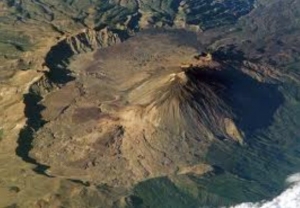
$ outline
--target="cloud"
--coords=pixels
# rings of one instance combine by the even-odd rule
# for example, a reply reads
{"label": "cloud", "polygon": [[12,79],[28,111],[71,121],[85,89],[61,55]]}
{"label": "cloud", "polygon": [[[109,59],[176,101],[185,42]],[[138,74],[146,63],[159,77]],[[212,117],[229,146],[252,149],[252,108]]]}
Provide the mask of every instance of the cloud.
{"label": "cloud", "polygon": [[244,203],[234,206],[230,207],[233,208],[300,208],[300,173],[299,173],[289,176],[286,180],[289,185],[290,183],[290,187],[272,200],[270,201],[264,201],[256,203]]}

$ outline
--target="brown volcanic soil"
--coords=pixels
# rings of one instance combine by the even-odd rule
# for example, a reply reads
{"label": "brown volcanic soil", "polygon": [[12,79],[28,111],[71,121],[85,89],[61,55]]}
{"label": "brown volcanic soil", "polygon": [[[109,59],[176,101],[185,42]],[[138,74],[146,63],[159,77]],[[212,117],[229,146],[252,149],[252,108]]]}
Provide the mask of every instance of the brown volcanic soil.
{"label": "brown volcanic soil", "polygon": [[98,51],[93,54],[81,55],[70,65],[75,75],[75,80],[68,83],[60,89],[47,95],[42,102],[45,108],[42,112],[42,119],[47,122],[36,134],[30,155],[40,163],[50,166],[49,175],[58,176],[97,183],[105,183],[112,186],[129,186],[145,179],[167,175],[192,173],[200,175],[213,169],[210,165],[204,164],[204,158],[212,143],[236,143],[242,145],[247,127],[258,128],[268,124],[281,101],[264,105],[262,111],[269,110],[256,121],[249,105],[249,99],[258,105],[267,100],[266,91],[271,96],[280,96],[270,83],[278,78],[274,71],[266,67],[224,57],[221,52],[214,52],[212,60],[199,63],[195,66],[183,70],[180,66],[187,63],[195,63],[195,57],[202,49],[195,34],[178,30],[167,31],[161,30],[147,30],[124,42]]}
{"label": "brown volcanic soil", "polygon": [[[105,25],[123,30],[152,25],[160,27],[173,24],[174,28],[205,30],[201,36],[202,43],[218,52],[220,46],[233,45],[242,50],[248,59],[255,59],[275,66],[288,73],[291,80],[297,81],[299,65],[299,1],[290,0],[258,1],[225,1],[221,4],[217,1],[186,1],[186,5],[177,5],[169,11],[170,1],[138,1],[138,5],[134,5],[137,1],[100,1],[101,5],[95,7],[95,2],[49,0],[31,1],[27,0],[19,1],[4,0],[0,5],[0,29],[0,83],[0,146],[1,154],[0,207],[59,207],[99,207],[99,201],[103,207],[112,207],[106,203],[113,194],[117,199],[120,193],[110,193],[104,188],[105,196],[100,198],[101,193],[91,187],[86,187],[58,177],[50,179],[31,170],[36,170],[35,165],[30,163],[26,149],[31,147],[31,137],[25,130],[39,129],[39,125],[31,125],[32,120],[39,119],[39,112],[41,108],[31,90],[41,83],[39,79],[43,76],[45,56],[58,43],[67,41],[75,53],[93,50],[103,42],[97,31]],[[279,189],[286,188],[282,185],[286,176],[297,171],[299,166],[299,95],[299,85],[288,83],[292,86],[280,86],[285,102],[272,118],[282,99],[275,86],[265,83],[270,75],[266,76],[269,67],[252,64],[245,69],[236,66],[235,77],[232,73],[228,73],[225,95],[222,99],[233,112],[234,122],[239,130],[245,131],[243,148],[233,142],[229,149],[226,142],[215,140],[207,152],[214,160],[206,163],[217,165],[236,176],[263,185],[266,189],[260,192],[248,186],[237,185],[240,189],[235,189],[232,180],[226,182],[222,176],[217,184],[214,178],[207,179],[207,184],[199,186],[201,195],[205,188],[214,195],[216,194],[230,198],[235,197],[240,201],[254,200],[255,197],[240,198],[237,193],[254,193],[261,198],[274,196]],[[46,113],[51,107],[57,111],[49,114],[51,122],[59,121],[70,103],[78,100],[81,95],[81,80],[76,80],[78,91],[70,89],[71,97],[66,90],[61,93],[67,99],[55,98],[60,102],[47,103]],[[184,196],[184,205],[180,206],[171,193],[166,197],[162,193],[166,192],[161,182],[154,188],[144,181],[145,191],[147,195],[155,188],[154,200],[148,200],[166,208],[166,199],[172,199],[177,207],[188,207]],[[91,110],[79,109],[77,115],[78,129],[81,125],[79,121],[84,113],[86,122],[92,118],[98,118],[99,106],[94,106]],[[94,59],[90,55],[87,59],[80,58],[71,69],[83,69]],[[196,165],[178,172],[189,176],[191,172],[201,174],[203,169]],[[241,55],[226,52],[229,56],[229,68],[236,65],[232,61]],[[59,173],[67,178],[75,177],[74,170],[65,174]],[[262,130],[259,134],[248,137],[254,130]],[[253,77],[241,76],[240,69]],[[218,26],[234,22],[238,24],[225,27]],[[48,86],[42,86],[37,90],[48,91]],[[46,162],[54,168],[58,162]],[[58,139],[52,142],[61,141],[65,137],[58,135]],[[57,70],[57,76],[64,80],[61,72]],[[58,152],[54,149],[50,149],[52,156]],[[89,170],[82,173],[88,178]],[[254,9],[252,13],[241,18],[239,18]],[[214,30],[206,30],[212,27],[218,27]],[[49,129],[54,135],[55,129]],[[61,201],[60,206],[54,201]],[[161,181],[155,177],[154,182]],[[52,72],[54,67],[48,66]],[[93,28],[89,33],[87,28]],[[74,169],[79,173],[80,168]],[[217,146],[221,150],[216,152]],[[160,194],[162,199],[157,200]],[[71,131],[75,131],[72,125]],[[85,179],[81,176],[76,178]]]}

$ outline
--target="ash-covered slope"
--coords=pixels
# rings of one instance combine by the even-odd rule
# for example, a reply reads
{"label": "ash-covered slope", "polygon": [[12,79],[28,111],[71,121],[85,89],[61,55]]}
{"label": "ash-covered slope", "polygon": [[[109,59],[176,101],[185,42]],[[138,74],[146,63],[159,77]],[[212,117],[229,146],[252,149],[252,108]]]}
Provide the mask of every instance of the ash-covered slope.
{"label": "ash-covered slope", "polygon": [[139,107],[135,112],[136,116],[147,121],[154,126],[165,130],[174,134],[186,134],[187,138],[206,138],[209,140],[213,135],[218,136],[231,137],[237,140],[242,140],[238,132],[237,135],[228,135],[225,124],[235,126],[232,122],[233,116],[230,109],[222,99],[221,95],[224,88],[226,87],[223,82],[218,76],[219,69],[212,66],[198,65],[200,66],[192,66],[182,70],[184,71],[174,69],[174,73],[167,72],[162,74],[158,73],[129,93],[128,97],[129,102]]}
{"label": "ash-covered slope", "polygon": [[[266,67],[224,57],[221,52],[198,55],[201,48],[198,44],[197,36],[192,33],[175,30],[168,31],[158,30],[150,30],[141,33],[125,42],[102,49],[93,54],[81,55],[69,65],[76,79],[48,95],[41,101],[45,108],[42,112],[42,119],[47,122],[36,134],[30,155],[40,163],[50,166],[49,175],[90,181],[94,183],[106,183],[112,186],[129,186],[145,179],[167,175],[192,173],[200,175],[214,169],[211,165],[205,164],[204,159],[211,145],[217,143],[225,146],[229,143],[244,144],[243,131],[247,132],[247,122],[256,122],[247,120],[247,113],[243,112],[249,98],[253,100],[264,99],[264,88],[273,88],[267,83],[277,77],[276,73]],[[243,100],[235,100],[235,93],[245,93],[246,104]],[[260,119],[270,120],[276,108],[271,110],[269,115]],[[276,93],[276,89],[267,93]]]}

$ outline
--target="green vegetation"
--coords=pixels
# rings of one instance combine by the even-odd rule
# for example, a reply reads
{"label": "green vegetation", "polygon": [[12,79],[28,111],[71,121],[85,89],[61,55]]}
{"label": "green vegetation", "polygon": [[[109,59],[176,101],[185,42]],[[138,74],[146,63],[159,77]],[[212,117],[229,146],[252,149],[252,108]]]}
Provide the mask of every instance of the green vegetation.
{"label": "green vegetation", "polygon": [[31,43],[29,38],[22,34],[18,32],[12,32],[4,31],[0,31],[0,56],[4,56],[6,58],[18,58],[21,54],[22,52],[30,50],[31,46],[32,48],[32,43]]}
{"label": "green vegetation", "polygon": [[140,205],[135,204],[134,207],[154,207],[158,208],[175,207],[188,207],[192,208],[196,206],[199,201],[191,195],[188,194],[176,187],[175,184],[166,177],[162,177],[164,178],[153,179],[143,182],[137,185],[134,190],[135,196],[136,196],[142,199],[142,204]]}
{"label": "green vegetation", "polygon": [[249,181],[226,172],[218,173],[209,174],[203,177],[191,175],[185,175],[173,176],[177,179],[173,181],[166,177],[153,179],[139,183],[134,190],[135,195],[143,200],[143,203],[141,207],[191,207],[208,206],[217,207],[226,205],[230,205],[243,202],[244,201],[257,201],[271,197],[267,189],[261,186],[257,183],[253,181]]}
{"label": "green vegetation", "polygon": [[3,140],[4,136],[4,130],[2,129],[0,129],[0,142]]}

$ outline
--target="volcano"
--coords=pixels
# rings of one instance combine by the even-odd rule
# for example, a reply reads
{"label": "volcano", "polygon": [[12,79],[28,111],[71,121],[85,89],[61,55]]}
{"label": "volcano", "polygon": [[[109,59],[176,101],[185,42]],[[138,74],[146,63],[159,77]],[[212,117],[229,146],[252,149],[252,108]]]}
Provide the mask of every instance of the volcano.
{"label": "volcano", "polygon": [[[225,145],[231,143],[243,146],[248,133],[263,126],[268,125],[281,100],[274,83],[278,76],[271,68],[236,58],[220,49],[211,53],[198,53],[205,50],[198,42],[198,36],[193,33],[175,30],[146,30],[120,44],[108,47],[86,55],[80,55],[69,65],[75,79],[46,96],[41,103],[44,107],[41,115],[46,124],[36,133],[30,155],[40,163],[50,166],[48,174],[59,177],[73,178],[98,183],[105,183],[112,186],[129,186],[145,179],[176,174],[203,174],[213,170],[213,166],[206,163],[204,159],[212,144]],[[252,106],[261,105],[262,116],[257,120],[253,116],[258,110]],[[269,96],[275,97],[276,102],[268,103]]]}

